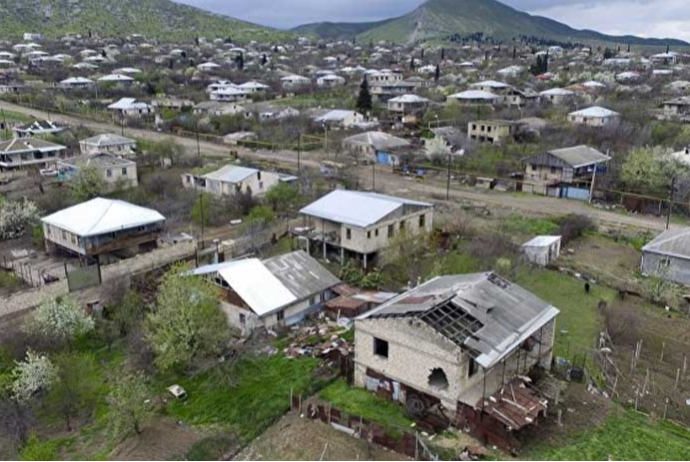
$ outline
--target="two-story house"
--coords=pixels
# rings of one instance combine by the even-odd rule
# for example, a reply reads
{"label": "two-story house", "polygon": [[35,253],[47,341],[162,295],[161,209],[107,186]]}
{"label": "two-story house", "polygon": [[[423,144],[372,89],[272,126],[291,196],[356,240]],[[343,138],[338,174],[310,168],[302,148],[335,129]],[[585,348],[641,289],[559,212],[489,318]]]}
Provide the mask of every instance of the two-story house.
{"label": "two-story house", "polygon": [[342,263],[353,258],[361,262],[365,268],[374,263],[395,237],[401,233],[415,235],[431,232],[433,227],[433,205],[408,199],[367,192],[336,190],[300,210],[300,214],[307,219],[309,231],[299,236],[305,239],[310,253],[314,251],[321,254],[326,258],[333,254]]}

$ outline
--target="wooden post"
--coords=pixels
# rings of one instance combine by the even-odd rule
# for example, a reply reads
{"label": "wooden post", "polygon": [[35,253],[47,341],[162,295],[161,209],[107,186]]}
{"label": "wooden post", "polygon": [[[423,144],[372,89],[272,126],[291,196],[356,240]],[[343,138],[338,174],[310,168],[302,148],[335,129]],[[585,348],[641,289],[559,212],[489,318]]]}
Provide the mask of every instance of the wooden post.
{"label": "wooden post", "polygon": [[662,349],[660,359],[660,363],[663,363],[664,356],[665,350],[665,342],[662,342]]}
{"label": "wooden post", "polygon": [[666,398],[665,401],[665,403],[663,415],[663,420],[666,420],[667,413],[669,402],[669,398]]}
{"label": "wooden post", "polygon": [[562,421],[562,410],[560,409],[559,408],[557,418],[557,422],[558,426],[563,426]]}
{"label": "wooden post", "polygon": [[290,410],[294,410],[293,399],[293,389],[291,386],[290,391]]}
{"label": "wooden post", "polygon": [[677,390],[679,381],[680,380],[681,370],[679,367],[677,370],[675,382],[675,387]]}

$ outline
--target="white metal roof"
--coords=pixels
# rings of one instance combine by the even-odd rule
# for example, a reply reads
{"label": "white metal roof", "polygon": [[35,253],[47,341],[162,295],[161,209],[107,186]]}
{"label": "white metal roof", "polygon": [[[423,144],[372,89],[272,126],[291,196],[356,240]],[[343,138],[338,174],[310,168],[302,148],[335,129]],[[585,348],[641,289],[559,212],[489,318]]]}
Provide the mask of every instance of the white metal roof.
{"label": "white metal roof", "polygon": [[549,236],[546,235],[542,236],[538,236],[525,243],[522,247],[547,247],[552,245],[552,244],[561,240],[561,236]]}
{"label": "white metal roof", "polygon": [[42,222],[55,226],[82,237],[94,236],[114,232],[165,221],[165,217],[157,211],[132,204],[124,201],[101,198],[97,198],[65,209],[43,218]]}
{"label": "white metal roof", "polygon": [[570,113],[571,116],[577,116],[599,118],[605,118],[618,116],[619,114],[611,110],[601,107],[596,106]]}
{"label": "white metal roof", "polygon": [[492,93],[480,90],[469,90],[465,91],[451,95],[449,98],[464,100],[495,100],[499,97]]}
{"label": "white metal roof", "polygon": [[376,223],[404,205],[412,205],[422,207],[432,207],[431,204],[409,200],[402,198],[372,193],[342,190],[337,190],[332,192],[302,209],[299,213],[344,224],[365,228]]}
{"label": "white metal roof", "polygon": [[247,178],[259,172],[259,169],[250,168],[234,165],[227,165],[215,171],[202,176],[205,178],[230,183],[238,183],[243,181]]}
{"label": "white metal roof", "polygon": [[261,316],[298,300],[265,265],[258,259],[246,259],[231,263],[219,269],[218,273],[249,306],[256,313]]}

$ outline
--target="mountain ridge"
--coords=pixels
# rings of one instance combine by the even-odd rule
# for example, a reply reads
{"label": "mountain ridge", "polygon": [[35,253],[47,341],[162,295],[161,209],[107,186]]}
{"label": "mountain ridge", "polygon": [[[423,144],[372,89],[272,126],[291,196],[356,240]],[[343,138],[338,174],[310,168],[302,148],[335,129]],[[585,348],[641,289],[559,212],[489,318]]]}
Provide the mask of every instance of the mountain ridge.
{"label": "mountain ridge", "polygon": [[[589,43],[596,42],[652,46],[690,46],[687,42],[678,39],[666,38],[644,38],[631,35],[617,36],[609,35],[589,29],[575,29],[561,22],[544,17],[527,13],[495,0],[428,0],[413,11],[401,16],[376,22],[364,23],[329,23],[330,30],[349,31],[351,35],[341,34],[339,38],[377,41],[382,40],[398,43],[408,44],[446,38],[454,34],[466,35],[480,33],[501,40],[507,40],[521,36],[527,36],[550,40],[575,43],[580,42]],[[301,33],[311,32],[317,35],[322,23],[307,24],[291,30]]]}
{"label": "mountain ridge", "polygon": [[24,32],[36,32],[54,38],[70,33],[87,34],[89,30],[104,37],[120,37],[137,33],[152,39],[182,40],[187,41],[199,36],[210,38],[229,38],[240,41],[290,37],[290,33],[258,25],[169,0],[69,0],[0,0],[0,39],[13,39],[20,38]]}

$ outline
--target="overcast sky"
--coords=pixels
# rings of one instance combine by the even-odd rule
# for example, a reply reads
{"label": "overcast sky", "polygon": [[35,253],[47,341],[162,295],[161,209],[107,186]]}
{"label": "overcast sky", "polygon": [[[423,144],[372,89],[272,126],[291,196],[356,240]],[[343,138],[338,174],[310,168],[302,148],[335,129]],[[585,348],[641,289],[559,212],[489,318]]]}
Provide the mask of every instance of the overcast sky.
{"label": "overcast sky", "polygon": [[[615,35],[630,34],[648,37],[671,37],[690,40],[690,8],[685,0],[503,0],[508,4],[522,10],[556,19],[576,28],[588,28]],[[178,1],[261,24],[277,27],[286,28],[310,22],[327,21],[344,21],[355,22],[379,20],[405,14],[421,4],[424,0],[176,0]]]}

